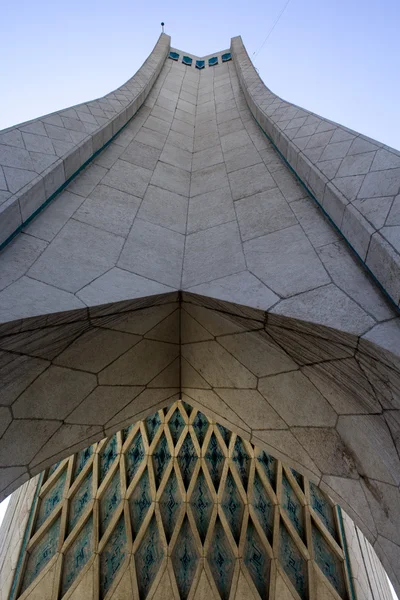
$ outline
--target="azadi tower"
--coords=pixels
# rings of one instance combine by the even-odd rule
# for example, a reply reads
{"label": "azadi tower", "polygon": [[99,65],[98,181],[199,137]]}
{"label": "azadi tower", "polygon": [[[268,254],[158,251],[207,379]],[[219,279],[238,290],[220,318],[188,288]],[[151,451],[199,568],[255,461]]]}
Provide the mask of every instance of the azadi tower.
{"label": "azadi tower", "polygon": [[400,152],[280,99],[262,83],[239,37],[232,38],[230,48],[202,58],[171,48],[169,36],[162,34],[148,59],[131,79],[109,95],[0,132],[0,498],[14,492],[0,534],[0,599],[191,600],[389,600],[383,567],[400,592]]}

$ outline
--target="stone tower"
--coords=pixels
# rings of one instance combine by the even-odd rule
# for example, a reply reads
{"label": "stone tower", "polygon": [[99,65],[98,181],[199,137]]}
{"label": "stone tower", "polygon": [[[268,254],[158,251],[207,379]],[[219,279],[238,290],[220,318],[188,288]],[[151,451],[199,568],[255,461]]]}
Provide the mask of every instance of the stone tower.
{"label": "stone tower", "polygon": [[[126,483],[125,463],[136,433],[117,433],[134,424],[142,432],[146,461],[154,463],[158,440],[152,446],[143,420],[158,413],[182,495],[186,506],[203,470],[216,516],[203,541],[189,507],[169,540],[159,510],[158,524],[172,597],[197,600],[207,596],[224,599],[261,598],[386,598],[387,590],[370,591],[384,580],[371,545],[398,590],[400,585],[400,322],[400,153],[279,98],[263,85],[239,37],[233,38],[229,49],[201,58],[170,47],[170,37],[162,33],[151,55],[131,80],[107,96],[0,132],[0,360],[0,490],[3,498],[16,489],[3,533],[0,569],[3,598],[89,597],[87,589],[77,593],[78,579],[63,589],[68,551],[89,525],[86,512],[68,533],[72,499],[84,477],[74,479],[74,466],[86,447],[94,478],[91,514],[94,524],[92,589],[95,598],[155,597],[160,568],[145,585],[131,575],[132,592],[118,591],[116,580],[101,589],[102,557],[121,525],[129,533],[132,570],[138,569],[138,552],[157,518],[148,516],[140,537],[128,508],[135,483]],[[306,564],[308,587],[301,592],[283,567],[281,535],[299,549]],[[222,589],[209,555],[217,540],[226,539],[235,562],[229,586]],[[261,490],[276,508],[270,542],[253,510],[255,473],[262,479]],[[326,574],[319,589],[317,547],[339,559],[345,587],[337,589]],[[34,592],[36,578],[26,580],[29,561],[41,549],[52,561],[52,581]],[[220,447],[225,468],[221,490],[213,482],[205,460],[213,430]],[[118,470],[121,476],[118,509],[102,531],[101,502]],[[196,473],[185,483],[178,457],[189,436],[195,449]],[[246,548],[253,542],[264,549],[259,555],[268,587],[261,588],[246,559]],[[228,487],[244,507],[240,532],[227,518],[223,506]],[[177,553],[186,538],[196,560],[196,572],[186,577],[177,568]],[[115,442],[118,458],[103,484],[98,475],[104,447]],[[273,488],[259,466],[260,452],[274,458],[279,467]],[[167,485],[167,474],[160,483],[149,466],[150,503],[158,504]],[[238,439],[252,468],[244,482],[233,458]],[[332,532],[315,511],[311,492],[335,514]],[[200,443],[190,418],[203,414],[209,439]],[[296,502],[305,521],[304,542],[288,515],[296,513]],[[185,431],[174,441],[172,420],[177,410]],[[59,527],[52,555],[45,541],[53,525]],[[54,509],[39,519],[47,492]],[[341,524],[348,529],[349,569]],[[374,583],[359,583],[373,565]],[[341,522],[329,498],[347,513]],[[219,426],[233,433],[225,443]],[[287,490],[292,502],[289,510],[282,490]]]}

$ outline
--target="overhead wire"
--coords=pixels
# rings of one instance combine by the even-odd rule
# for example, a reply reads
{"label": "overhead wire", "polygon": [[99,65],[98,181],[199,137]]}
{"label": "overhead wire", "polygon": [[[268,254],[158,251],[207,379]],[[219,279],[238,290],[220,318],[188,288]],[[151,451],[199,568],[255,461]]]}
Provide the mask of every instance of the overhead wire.
{"label": "overhead wire", "polygon": [[291,1],[292,0],[287,0],[284,6],[280,12],[272,26],[269,31],[266,37],[256,52],[253,53],[252,58],[253,59],[257,56],[267,41],[274,30],[275,28]]}

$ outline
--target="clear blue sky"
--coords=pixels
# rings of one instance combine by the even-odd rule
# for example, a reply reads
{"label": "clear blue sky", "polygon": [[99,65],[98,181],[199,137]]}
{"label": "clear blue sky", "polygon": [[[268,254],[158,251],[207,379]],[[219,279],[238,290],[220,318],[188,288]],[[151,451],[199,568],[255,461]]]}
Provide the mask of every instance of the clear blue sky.
{"label": "clear blue sky", "polygon": [[[101,96],[120,85],[134,73],[149,53],[159,34],[161,20],[166,21],[166,32],[172,36],[172,44],[200,56],[229,46],[230,37],[241,34],[251,56],[260,46],[287,0],[205,1],[195,3],[153,0],[149,3],[123,0],[34,0],[3,0],[0,27],[0,77],[2,92],[0,99],[0,129],[52,111]],[[264,81],[274,92],[286,99],[395,147],[400,148],[399,100],[400,96],[400,2],[396,0],[292,0],[255,62]]]}

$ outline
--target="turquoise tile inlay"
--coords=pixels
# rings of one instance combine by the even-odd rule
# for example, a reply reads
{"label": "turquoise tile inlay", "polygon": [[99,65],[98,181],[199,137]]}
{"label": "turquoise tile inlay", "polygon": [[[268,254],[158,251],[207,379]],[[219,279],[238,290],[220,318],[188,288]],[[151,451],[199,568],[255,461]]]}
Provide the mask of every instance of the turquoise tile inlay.
{"label": "turquoise tile inlay", "polygon": [[279,558],[280,562],[289,578],[302,600],[307,600],[308,596],[307,564],[294,542],[283,523],[280,523]]}
{"label": "turquoise tile inlay", "polygon": [[63,570],[61,588],[62,596],[66,593],[92,555],[93,553],[93,520],[91,516],[87,521],[74,541],[65,554],[63,564]]}
{"label": "turquoise tile inlay", "polygon": [[186,490],[188,489],[196,464],[198,458],[195,449],[191,436],[188,434],[185,439],[178,454],[177,459],[180,469],[184,485]]}
{"label": "turquoise tile inlay", "polygon": [[231,436],[231,432],[226,428],[223,425],[217,424],[217,426],[226,445],[228,448]]}
{"label": "turquoise tile inlay", "polygon": [[282,499],[281,501],[282,505],[300,537],[304,540],[304,523],[303,508],[297,496],[293,490],[289,482],[284,473],[282,473]]}
{"label": "turquoise tile inlay", "polygon": [[57,462],[49,468],[48,475],[47,479],[49,479],[52,474],[56,471],[58,467],[61,463],[62,462],[61,460]]}
{"label": "turquoise tile inlay", "polygon": [[336,541],[338,540],[337,532],[335,524],[335,520],[332,506],[329,503],[322,492],[315,484],[310,481],[309,483],[310,487],[310,493],[311,505],[329,532]]}
{"label": "turquoise tile inlay", "polygon": [[189,594],[196,571],[199,560],[199,556],[187,516],[186,515],[180,530],[177,541],[174,547],[171,557],[177,585],[181,600],[186,600]]}
{"label": "turquoise tile inlay", "polygon": [[121,435],[122,433],[122,443],[124,443],[128,437],[130,433],[134,427],[134,424],[132,424],[122,430]]}
{"label": "turquoise tile inlay", "polygon": [[231,60],[232,58],[231,53],[226,53],[221,56],[222,62],[226,62]]}
{"label": "turquoise tile inlay", "polygon": [[40,540],[34,547],[28,556],[26,567],[22,584],[21,593],[27,589],[29,585],[33,582],[46,565],[55,554],[57,550],[59,540],[61,520],[59,516]]}
{"label": "turquoise tile inlay", "polygon": [[199,533],[202,542],[204,543],[209,525],[214,505],[212,497],[204,475],[203,471],[201,470],[196,481],[190,501],[190,504]]}
{"label": "turquoise tile inlay", "polygon": [[146,418],[145,422],[146,430],[149,442],[150,445],[152,442],[161,424],[161,420],[160,416],[158,412],[157,412],[152,415]]}
{"label": "turquoise tile inlay", "polygon": [[149,476],[147,468],[142,475],[129,499],[129,505],[133,534],[136,536],[141,526],[149,508],[152,502]]}
{"label": "turquoise tile inlay", "polygon": [[89,447],[82,450],[77,453],[76,458],[73,474],[73,480],[75,480],[83,469],[86,464],[92,455],[94,448],[93,446],[89,446]]}
{"label": "turquoise tile inlay", "polygon": [[205,68],[205,61],[203,60],[196,60],[196,65],[195,65],[197,69],[201,69],[200,70]]}
{"label": "turquoise tile inlay", "polygon": [[182,504],[182,497],[179,488],[175,470],[173,469],[162,494],[159,503],[160,511],[168,543],[169,542],[176,524],[177,518],[179,514],[179,509]]}
{"label": "turquoise tile inlay", "polygon": [[244,504],[231,471],[228,471],[221,504],[234,538],[237,544],[239,541],[243,516],[244,510]]}
{"label": "turquoise tile inlay", "polygon": [[171,418],[168,423],[169,428],[174,445],[176,445],[179,438],[185,426],[185,422],[178,408],[174,412]]}
{"label": "turquoise tile inlay", "polygon": [[262,599],[268,598],[269,585],[270,579],[270,559],[251,519],[249,519],[246,534],[246,539],[244,547],[243,560],[258,591]]}
{"label": "turquoise tile inlay", "polygon": [[199,411],[196,416],[193,422],[193,428],[199,443],[200,447],[202,446],[209,426],[209,422],[207,418],[204,414]]}
{"label": "turquoise tile inlay", "polygon": [[316,563],[334,588],[343,599],[347,600],[347,595],[342,562],[334,553],[330,548],[328,544],[319,530],[313,523],[312,526],[312,538]]}
{"label": "turquoise tile inlay", "polygon": [[124,561],[127,555],[127,536],[125,526],[124,515],[122,514],[118,522],[106,544],[100,556],[100,597],[103,599],[113,582],[117,573]]}
{"label": "turquoise tile inlay", "polygon": [[187,66],[191,66],[193,61],[193,59],[187,56],[183,56],[182,61],[182,63],[186,65]]}
{"label": "turquoise tile inlay", "polygon": [[235,563],[235,558],[219,518],[217,518],[210,546],[207,557],[210,568],[216,585],[222,600],[228,600],[229,598]]}
{"label": "turquoise tile inlay", "polygon": [[41,525],[43,524],[63,498],[63,495],[66,479],[67,472],[65,468],[62,473],[52,485],[45,495],[40,500],[38,513],[34,529],[34,532],[38,531]]}
{"label": "turquoise tile inlay", "polygon": [[247,486],[250,466],[251,460],[249,455],[246,450],[243,442],[241,438],[237,436],[235,443],[232,456],[232,459],[237,469],[245,490],[247,490]]}
{"label": "turquoise tile inlay", "polygon": [[177,61],[179,58],[179,54],[175,52],[171,51],[169,54],[169,58],[175,61]]}
{"label": "turquoise tile inlay", "polygon": [[159,486],[165,471],[171,458],[171,454],[169,450],[168,443],[165,434],[163,433],[154,451],[153,456],[153,463],[155,475],[156,483],[157,487]]}
{"label": "turquoise tile inlay", "polygon": [[140,600],[145,600],[162,563],[165,553],[161,540],[155,516],[153,516],[135,556],[135,561],[138,584]]}
{"label": "turquoise tile inlay", "polygon": [[145,456],[145,453],[143,441],[140,431],[138,431],[135,436],[125,456],[127,482],[127,486],[129,486],[139,468],[142,463]]}
{"label": "turquoise tile inlay", "polygon": [[290,469],[294,477],[300,488],[304,491],[303,482],[303,476],[294,469],[292,468]]}
{"label": "turquoise tile inlay", "polygon": [[121,500],[120,471],[118,469],[112,478],[99,502],[99,521],[100,535],[102,536],[105,532]]}
{"label": "turquoise tile inlay", "polygon": [[274,516],[274,506],[269,498],[261,480],[261,479],[256,471],[255,475],[253,487],[252,505],[263,530],[268,540],[272,543]]}
{"label": "turquoise tile inlay", "polygon": [[267,453],[264,451],[260,451],[257,456],[257,460],[262,467],[271,485],[272,489],[276,492],[277,461]]}
{"label": "turquoise tile inlay", "polygon": [[208,65],[210,66],[214,66],[218,65],[218,57],[213,57],[208,59]]}
{"label": "turquoise tile inlay", "polygon": [[108,441],[101,452],[99,457],[100,471],[100,482],[102,482],[110,468],[117,456],[117,437],[115,433]]}
{"label": "turquoise tile inlay", "polygon": [[92,469],[91,469],[70,501],[67,533],[70,533],[80,518],[89,502],[93,496],[93,480]]}
{"label": "turquoise tile inlay", "polygon": [[214,433],[212,433],[207,450],[205,457],[205,461],[207,465],[209,471],[216,491],[218,491],[218,488],[220,481],[224,464],[225,458],[216,437]]}
{"label": "turquoise tile inlay", "polygon": [[193,409],[189,404],[183,401],[182,404],[185,409],[186,412],[188,416],[190,416]]}

